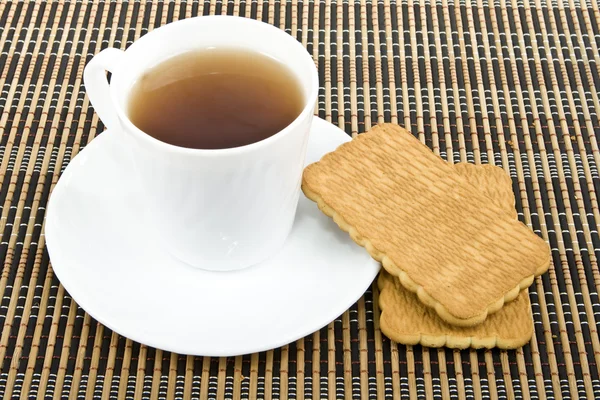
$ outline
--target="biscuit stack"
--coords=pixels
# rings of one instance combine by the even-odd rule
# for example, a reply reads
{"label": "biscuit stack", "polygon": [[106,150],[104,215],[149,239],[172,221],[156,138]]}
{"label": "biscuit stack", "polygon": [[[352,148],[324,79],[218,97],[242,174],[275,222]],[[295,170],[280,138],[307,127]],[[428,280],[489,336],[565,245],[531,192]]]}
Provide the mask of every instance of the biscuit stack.
{"label": "biscuit stack", "polygon": [[308,166],[304,171],[302,186],[305,195],[313,201],[359,244],[384,266],[379,278],[381,318],[380,323],[383,333],[399,343],[460,348],[473,347],[517,348],[528,342],[533,334],[533,323],[527,290],[534,278],[548,270],[550,256],[548,244],[517,219],[511,181],[501,168],[466,164],[449,165],[408,132],[397,125],[383,124],[375,127]]}

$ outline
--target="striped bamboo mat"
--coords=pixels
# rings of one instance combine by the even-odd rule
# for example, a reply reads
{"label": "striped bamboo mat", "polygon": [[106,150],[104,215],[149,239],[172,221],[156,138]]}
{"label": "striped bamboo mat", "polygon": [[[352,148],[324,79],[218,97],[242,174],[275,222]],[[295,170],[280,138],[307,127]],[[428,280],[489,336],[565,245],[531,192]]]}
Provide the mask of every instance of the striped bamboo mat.
{"label": "striped bamboo mat", "polygon": [[[394,398],[600,398],[599,272],[600,239],[598,234],[600,178],[599,124],[600,52],[600,10],[597,0],[435,0],[319,0],[259,1],[255,0],[50,2],[1,0],[0,5],[0,169],[1,242],[0,313],[0,390],[6,397],[73,398]],[[203,14],[237,14],[270,22],[302,41],[319,66],[321,86],[317,113],[355,135],[381,120],[402,123],[437,153],[450,160],[500,164],[513,178],[519,217],[551,244],[554,263],[549,272],[536,280],[530,291],[535,321],[535,336],[527,346],[516,351],[458,351],[397,345],[383,336],[379,329],[378,293],[375,285],[348,311],[317,333],[273,351],[232,358],[186,357],[143,346],[123,338],[94,321],[70,298],[54,275],[45,248],[43,230],[45,207],[50,192],[70,159],[104,129],[91,108],[82,83],[83,66],[103,47],[125,48],[141,35],[170,21]]]}

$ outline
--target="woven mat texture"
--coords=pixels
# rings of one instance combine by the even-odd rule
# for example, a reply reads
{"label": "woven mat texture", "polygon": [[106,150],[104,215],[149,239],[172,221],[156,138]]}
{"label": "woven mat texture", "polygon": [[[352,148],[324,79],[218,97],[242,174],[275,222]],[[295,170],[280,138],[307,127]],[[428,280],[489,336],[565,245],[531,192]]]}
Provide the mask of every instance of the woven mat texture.
{"label": "woven mat texture", "polygon": [[[215,1],[57,1],[0,1],[0,223],[2,272],[0,279],[0,394],[14,398],[277,398],[281,399],[452,398],[467,399],[600,398],[599,272],[600,240],[598,233],[600,180],[599,121],[600,10],[597,0],[459,0],[427,0]],[[205,14],[234,14],[262,20],[280,27],[303,43],[318,64],[321,86],[317,114],[356,136],[381,120],[404,124],[436,153],[454,162],[491,163],[502,166],[512,176],[520,219],[551,244],[553,261],[550,271],[536,280],[530,290],[536,333],[529,345],[515,351],[458,351],[399,345],[388,340],[379,329],[378,291],[374,285],[356,304],[327,327],[288,346],[258,354],[230,358],[188,357],[150,348],[123,338],[94,321],[71,299],[53,273],[46,250],[43,230],[46,202],[63,169],[76,154],[104,130],[88,100],[82,81],[83,66],[104,47],[124,48],[149,31],[170,21]]]}

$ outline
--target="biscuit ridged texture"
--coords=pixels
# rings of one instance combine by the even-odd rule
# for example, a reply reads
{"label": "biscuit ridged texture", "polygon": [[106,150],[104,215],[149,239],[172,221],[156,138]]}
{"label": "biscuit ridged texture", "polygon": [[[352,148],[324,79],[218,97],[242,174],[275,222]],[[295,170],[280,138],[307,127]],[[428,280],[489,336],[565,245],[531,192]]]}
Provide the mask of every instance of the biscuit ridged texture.
{"label": "biscuit ridged texture", "polygon": [[478,165],[467,163],[458,163],[452,167],[472,185],[476,187],[480,192],[488,197],[490,201],[500,208],[511,218],[516,219],[517,215],[515,207],[515,198],[510,177],[501,168],[488,164],[482,165]]}
{"label": "biscuit ridged texture", "polygon": [[320,209],[330,216],[377,260],[409,290],[416,293],[424,304],[434,309],[445,322],[461,326],[471,326],[481,323],[487,316],[518,296],[520,290],[529,286],[535,276],[549,268],[549,246],[526,226],[505,213],[449,164],[434,154],[407,131],[397,125],[382,124],[341,146],[304,170],[302,188],[307,197],[318,203]]}
{"label": "biscuit ridged texture", "polygon": [[[397,279],[382,269],[378,281],[380,291],[379,304],[381,309],[380,328],[385,335],[399,343],[411,345],[419,344],[430,347],[477,348],[488,348],[497,347],[505,349],[517,348],[527,343],[533,334],[533,322],[529,298],[527,290],[523,290],[515,300],[505,304],[503,308],[487,317],[481,324],[471,327],[456,327],[445,322],[432,309],[425,306],[419,301],[416,295],[403,287]],[[517,215],[514,205],[514,196],[511,186],[511,180],[502,169],[487,165],[474,166],[473,164],[456,164],[455,169],[472,184],[477,187],[510,216],[515,219]]]}

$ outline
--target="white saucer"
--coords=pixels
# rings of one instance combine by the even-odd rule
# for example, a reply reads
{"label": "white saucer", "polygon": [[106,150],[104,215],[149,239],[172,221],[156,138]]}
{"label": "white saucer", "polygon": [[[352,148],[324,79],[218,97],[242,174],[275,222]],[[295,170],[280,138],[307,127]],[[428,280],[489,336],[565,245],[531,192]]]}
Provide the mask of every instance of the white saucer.
{"label": "white saucer", "polygon": [[[105,132],[96,138],[70,162],[52,193],[47,212],[45,234],[53,268],[64,287],[81,307],[97,320],[123,336],[147,345],[183,354],[218,356],[240,355],[279,347],[312,333],[335,319],[361,297],[379,271],[379,265],[312,202],[301,195],[294,227],[283,249],[266,262],[237,272],[210,272],[192,268],[172,258],[152,243],[140,211],[141,198],[134,192],[126,151],[114,132]],[[316,161],[349,138],[342,130],[320,119],[314,120],[308,148],[307,163]]]}

